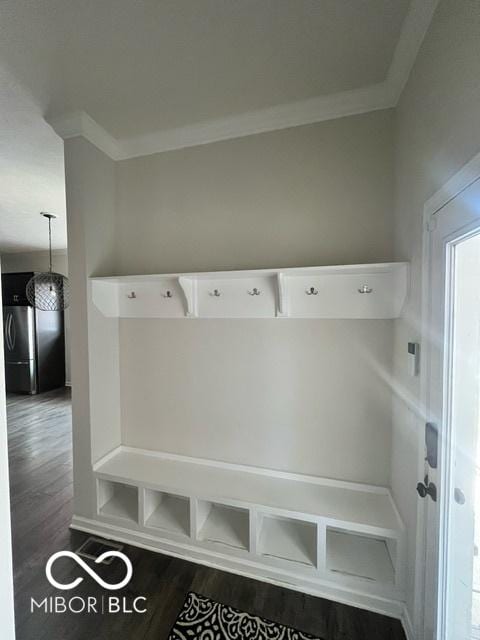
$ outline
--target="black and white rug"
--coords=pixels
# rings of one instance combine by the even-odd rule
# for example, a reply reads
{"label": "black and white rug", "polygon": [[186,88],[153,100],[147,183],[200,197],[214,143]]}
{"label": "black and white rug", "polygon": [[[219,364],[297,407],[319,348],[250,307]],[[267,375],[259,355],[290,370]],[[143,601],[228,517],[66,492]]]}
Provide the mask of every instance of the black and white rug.
{"label": "black and white rug", "polygon": [[170,634],[169,640],[320,640],[310,635],[268,620],[249,614],[219,603],[198,594],[190,592]]}

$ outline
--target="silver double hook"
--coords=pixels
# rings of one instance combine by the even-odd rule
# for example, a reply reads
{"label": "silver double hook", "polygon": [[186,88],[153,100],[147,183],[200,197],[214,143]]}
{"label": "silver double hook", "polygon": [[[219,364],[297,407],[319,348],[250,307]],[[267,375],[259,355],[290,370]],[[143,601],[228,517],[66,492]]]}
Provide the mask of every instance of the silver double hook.
{"label": "silver double hook", "polygon": [[358,290],[359,293],[362,294],[368,294],[372,293],[373,289],[366,284],[363,284]]}

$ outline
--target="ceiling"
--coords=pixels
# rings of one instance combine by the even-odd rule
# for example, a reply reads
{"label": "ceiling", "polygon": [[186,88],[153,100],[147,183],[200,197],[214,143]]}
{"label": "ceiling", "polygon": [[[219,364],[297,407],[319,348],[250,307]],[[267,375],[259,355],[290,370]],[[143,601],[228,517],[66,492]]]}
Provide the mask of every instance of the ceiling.
{"label": "ceiling", "polygon": [[0,252],[46,248],[46,236],[39,210],[50,210],[61,217],[54,229],[54,247],[66,247],[65,203],[61,141],[43,119],[83,110],[116,140],[157,133],[276,106],[367,87],[383,82],[388,74],[411,0],[0,0],[0,177],[2,193],[0,204]]}
{"label": "ceiling", "polygon": [[48,226],[45,219],[38,214],[43,210],[51,212],[59,216],[52,224],[52,244],[54,248],[66,248],[65,193],[63,151],[63,142],[43,120],[41,108],[18,84],[6,70],[0,66],[0,253],[47,249],[48,245]]}

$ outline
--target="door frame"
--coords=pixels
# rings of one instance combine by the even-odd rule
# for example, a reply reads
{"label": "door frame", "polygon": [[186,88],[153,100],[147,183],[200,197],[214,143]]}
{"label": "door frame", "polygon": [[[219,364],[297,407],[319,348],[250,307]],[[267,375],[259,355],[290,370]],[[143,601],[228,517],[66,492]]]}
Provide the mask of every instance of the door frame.
{"label": "door frame", "polygon": [[[8,458],[7,422],[6,417],[6,393],[4,373],[3,322],[0,331],[0,547],[1,551],[0,560],[0,613],[2,620],[2,635],[8,640],[15,640],[14,610],[13,568],[10,518],[11,520],[9,478],[8,467],[9,463]],[[2,305],[1,286],[0,288],[0,308]],[[1,277],[1,262],[0,264],[0,279]]]}
{"label": "door frame", "polygon": [[[431,307],[430,284],[431,238],[435,227],[435,215],[464,191],[480,179],[480,153],[478,153],[425,202],[423,213],[422,285],[421,331],[422,361],[420,383],[420,412],[425,422],[427,418],[430,362],[431,358],[431,339],[429,321]],[[426,542],[427,524],[427,501],[417,499],[416,561],[415,582],[415,604],[414,619],[415,635],[418,640],[424,640],[426,572],[427,568],[427,547]],[[447,513],[446,504],[442,497],[450,481],[449,453],[442,445],[439,437],[440,461],[437,478],[439,501],[439,541],[436,558],[438,569],[437,594],[436,601],[438,602],[440,594],[444,594],[446,585],[444,580],[447,558],[445,540],[447,536]],[[418,435],[418,477],[422,479],[424,470],[424,429],[420,427]],[[449,295],[449,286],[446,282],[446,300]],[[447,260],[451,260],[451,249],[447,255]],[[444,360],[450,356],[446,351]],[[445,327],[447,333],[448,323]]]}

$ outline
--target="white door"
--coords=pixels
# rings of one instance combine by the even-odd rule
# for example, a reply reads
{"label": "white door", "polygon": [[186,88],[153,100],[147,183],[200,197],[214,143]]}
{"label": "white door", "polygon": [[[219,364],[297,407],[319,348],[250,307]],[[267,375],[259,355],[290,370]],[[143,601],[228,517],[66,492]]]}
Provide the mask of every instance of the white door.
{"label": "white door", "polygon": [[475,588],[480,586],[480,580],[474,579],[474,572],[480,576],[475,553],[475,516],[480,517],[480,496],[475,488],[479,460],[478,443],[480,336],[480,180],[479,179],[434,214],[429,224],[428,271],[424,294],[427,300],[426,335],[425,401],[427,421],[437,426],[439,437],[439,452],[437,469],[425,462],[428,483],[434,483],[437,490],[437,501],[426,496],[426,565],[424,619],[424,640],[471,640],[475,635],[477,613]]}

